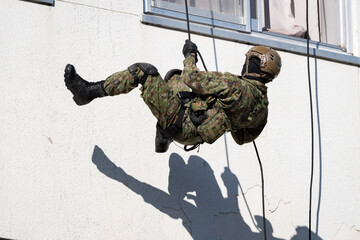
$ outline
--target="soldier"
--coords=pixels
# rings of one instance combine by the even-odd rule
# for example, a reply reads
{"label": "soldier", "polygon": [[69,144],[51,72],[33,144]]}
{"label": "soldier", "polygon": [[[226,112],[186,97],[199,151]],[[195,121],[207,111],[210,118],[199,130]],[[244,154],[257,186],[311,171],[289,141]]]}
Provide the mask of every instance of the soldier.
{"label": "soldier", "polygon": [[[93,83],[85,81],[76,72],[74,66],[67,64],[64,75],[66,87],[73,93],[73,98],[77,105],[84,105],[99,97],[112,96],[127,93],[141,84],[141,96],[157,120],[155,146],[155,152],[166,152],[171,142],[175,141],[185,145],[184,149],[188,151],[195,148],[200,144],[204,142],[211,144],[226,132],[230,131],[236,143],[241,145],[255,140],[261,133],[267,122],[268,109],[267,88],[265,84],[271,81],[279,74],[281,66],[281,58],[275,50],[262,46],[252,47],[246,54],[246,58],[242,71],[242,76],[235,75],[227,72],[223,73],[207,71],[201,71],[196,67],[197,57],[197,45],[186,39],[183,49],[184,58],[184,70],[173,69],[169,71],[163,80],[155,67],[147,63],[135,63],[126,70],[112,74],[105,80]],[[186,147],[193,144],[191,148]]]}

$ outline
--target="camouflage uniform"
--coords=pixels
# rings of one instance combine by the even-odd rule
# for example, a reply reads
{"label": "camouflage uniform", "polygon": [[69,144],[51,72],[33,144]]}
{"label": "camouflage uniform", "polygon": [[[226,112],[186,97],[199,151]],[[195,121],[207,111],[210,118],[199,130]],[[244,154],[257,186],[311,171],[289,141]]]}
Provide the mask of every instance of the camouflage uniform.
{"label": "camouflage uniform", "polygon": [[[180,91],[191,91],[195,93],[199,96],[184,105],[185,109],[185,114],[183,119],[181,131],[171,139],[186,145],[191,145],[203,142],[212,143],[229,130],[237,144],[242,144],[253,141],[262,131],[267,121],[267,88],[264,84],[254,80],[245,79],[231,73],[209,72],[201,71],[196,67],[195,58],[190,56],[184,60],[184,68],[181,75],[175,74],[167,83],[162,79],[160,75],[152,76],[148,76],[145,83],[140,89],[142,91],[141,96],[154,115],[157,119],[160,126],[164,128],[168,127],[176,121],[182,104],[176,94]],[[111,96],[129,92],[138,85],[128,70],[113,74],[104,81],[104,87],[107,94]],[[191,111],[197,115],[203,115],[205,120],[200,125],[196,126],[190,118]],[[140,76],[145,75],[139,67],[136,72]]]}

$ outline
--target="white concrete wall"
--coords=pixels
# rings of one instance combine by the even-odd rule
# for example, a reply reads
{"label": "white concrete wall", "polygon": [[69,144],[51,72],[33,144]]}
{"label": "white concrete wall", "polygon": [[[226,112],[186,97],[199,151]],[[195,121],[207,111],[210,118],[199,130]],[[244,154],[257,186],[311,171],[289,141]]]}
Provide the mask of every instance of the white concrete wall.
{"label": "white concrete wall", "polygon": [[[185,152],[173,144],[166,154],[154,154],[155,120],[139,96],[140,92],[137,88],[127,95],[97,99],[87,106],[77,107],[63,83],[63,69],[68,62],[74,64],[81,76],[90,81],[99,81],[137,61],[149,62],[157,66],[163,76],[169,68],[182,68],[182,46],[188,34],[141,24],[142,1],[94,0],[90,1],[80,0],[56,1],[55,7],[14,0],[2,0],[0,4],[0,113],[0,237],[15,239],[182,239],[238,239],[262,239],[253,222],[254,215],[261,215],[261,185],[259,168],[252,144],[237,146],[229,134],[211,145],[203,144],[198,152]],[[317,96],[321,138],[321,159],[319,148],[318,124],[315,120],[315,164],[312,229],[315,235],[312,239],[360,240],[360,174],[360,124],[360,71],[357,67],[311,58],[314,105]],[[309,98],[305,57],[285,52],[279,52],[283,60],[282,72],[276,81],[269,85],[270,114],[268,124],[257,142],[265,173],[266,214],[272,228],[268,230],[268,239],[307,239],[311,145]],[[209,69],[215,69],[214,46],[216,50],[219,70],[240,74],[245,52],[251,46],[194,35],[191,40],[197,43]],[[228,164],[232,174],[224,174],[227,183],[239,192],[237,207],[231,207],[231,198],[227,199],[227,191],[221,176]],[[195,208],[193,200],[178,198],[181,191],[195,191],[199,200]],[[214,215],[213,208],[220,208],[222,212]],[[182,219],[188,219],[187,228],[183,226]],[[241,187],[235,187],[237,179]],[[315,90],[316,79],[318,95]]]}

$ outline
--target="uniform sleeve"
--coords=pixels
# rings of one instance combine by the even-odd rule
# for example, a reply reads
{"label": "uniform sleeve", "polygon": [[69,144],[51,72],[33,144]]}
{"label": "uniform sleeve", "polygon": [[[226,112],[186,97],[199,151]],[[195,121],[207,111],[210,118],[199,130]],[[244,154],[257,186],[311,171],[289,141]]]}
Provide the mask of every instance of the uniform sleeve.
{"label": "uniform sleeve", "polygon": [[185,84],[192,89],[192,91],[199,95],[213,95],[221,98],[226,97],[229,93],[229,85],[228,80],[223,73],[218,72],[204,71],[200,71],[197,67],[195,63],[195,59],[193,56],[189,56],[183,61],[184,65],[184,68],[182,73],[182,77]]}
{"label": "uniform sleeve", "polygon": [[266,124],[267,123],[255,128],[244,128],[231,133],[232,136],[236,143],[240,145],[254,141],[260,134],[263,130]]}

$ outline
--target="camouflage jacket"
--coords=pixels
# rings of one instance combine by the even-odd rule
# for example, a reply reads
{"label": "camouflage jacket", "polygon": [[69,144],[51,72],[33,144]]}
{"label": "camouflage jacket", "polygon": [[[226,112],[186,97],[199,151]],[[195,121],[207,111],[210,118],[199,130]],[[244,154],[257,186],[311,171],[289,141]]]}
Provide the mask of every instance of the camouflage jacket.
{"label": "camouflage jacket", "polygon": [[173,139],[185,144],[194,144],[192,140],[199,141],[199,134],[201,139],[208,143],[212,143],[229,130],[237,144],[242,144],[250,142],[257,138],[265,127],[267,120],[268,110],[267,87],[259,81],[247,79],[241,77],[227,72],[223,73],[219,72],[204,71],[200,71],[196,66],[194,57],[189,57],[184,60],[184,69],[181,75],[181,80],[195,93],[200,97],[190,103],[187,107],[195,112],[199,110],[205,112],[205,121],[200,125],[195,127],[196,134],[190,120],[185,118],[183,126],[183,133]]}

